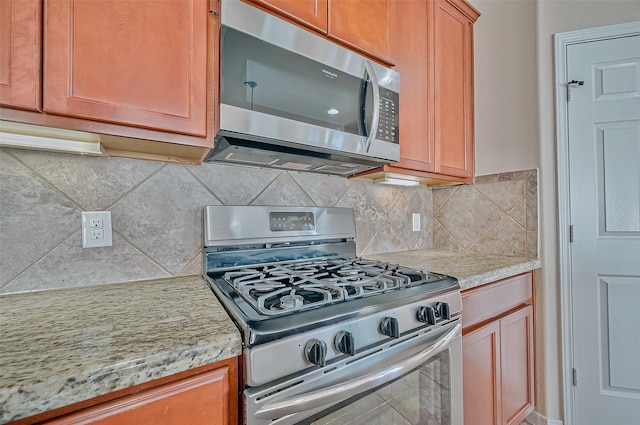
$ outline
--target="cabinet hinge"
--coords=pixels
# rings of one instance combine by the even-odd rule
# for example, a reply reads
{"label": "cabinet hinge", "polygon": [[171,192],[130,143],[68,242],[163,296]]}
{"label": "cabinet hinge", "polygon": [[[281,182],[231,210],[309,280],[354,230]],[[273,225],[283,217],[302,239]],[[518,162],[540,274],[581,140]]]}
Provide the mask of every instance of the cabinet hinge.
{"label": "cabinet hinge", "polygon": [[569,242],[572,243],[574,242],[574,225],[570,225],[569,230]]}
{"label": "cabinet hinge", "polygon": [[573,386],[577,386],[577,372],[576,368],[572,368],[572,382]]}

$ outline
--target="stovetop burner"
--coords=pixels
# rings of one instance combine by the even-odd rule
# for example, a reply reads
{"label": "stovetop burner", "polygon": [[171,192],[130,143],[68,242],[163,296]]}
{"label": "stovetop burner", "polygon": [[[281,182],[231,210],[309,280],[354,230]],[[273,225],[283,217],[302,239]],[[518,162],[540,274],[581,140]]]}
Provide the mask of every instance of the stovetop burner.
{"label": "stovetop burner", "polygon": [[403,288],[420,285],[443,277],[426,271],[412,269],[388,263],[357,258],[327,258],[308,261],[283,263],[272,265],[248,267],[226,272],[223,277],[241,296],[261,314],[271,316],[284,314],[383,293]]}

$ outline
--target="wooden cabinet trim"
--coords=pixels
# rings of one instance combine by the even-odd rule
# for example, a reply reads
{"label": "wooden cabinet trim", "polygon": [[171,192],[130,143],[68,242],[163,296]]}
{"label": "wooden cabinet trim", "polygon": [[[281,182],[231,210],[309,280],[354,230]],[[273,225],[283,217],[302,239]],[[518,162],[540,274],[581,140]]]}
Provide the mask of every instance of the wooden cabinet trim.
{"label": "wooden cabinet trim", "polygon": [[[297,1],[287,0],[242,0],[256,7],[257,4],[260,8],[303,26],[311,29],[323,35],[327,36],[328,20],[328,0],[301,0]],[[308,8],[310,4],[314,4],[312,8]]]}
{"label": "wooden cabinet trim", "polygon": [[86,409],[151,389],[222,368],[228,370],[229,380],[229,425],[238,425],[238,381],[239,357],[234,357],[228,359],[172,375],[122,389],[66,406],[48,411],[40,414],[18,420],[10,423],[10,425],[23,425],[46,424],[49,420],[74,413],[83,409]]}
{"label": "wooden cabinet trim", "polygon": [[41,106],[41,36],[42,4],[41,0],[34,0],[8,1],[0,1],[1,36],[0,41],[0,104],[16,108],[39,111]]}
{"label": "wooden cabinet trim", "polygon": [[[210,386],[214,385],[221,386],[212,390],[221,392],[224,399],[229,391],[229,369],[227,365],[217,369],[178,381],[170,383],[136,394],[128,396],[123,399],[119,399],[87,409],[47,422],[48,425],[78,425],[90,423],[120,423],[123,414],[128,415],[125,422],[133,424],[135,420],[140,420],[148,416],[137,413],[137,409],[148,408],[159,401],[166,401],[164,409],[169,409],[170,397],[178,397],[189,391],[197,391],[206,385]],[[223,418],[212,418],[212,423],[229,424],[229,406],[223,403],[223,405],[211,406],[221,408],[221,414]],[[128,419],[132,415],[140,415],[140,419]],[[223,419],[218,423],[217,419]]]}
{"label": "wooden cabinet trim", "polygon": [[462,322],[465,329],[505,315],[511,311],[524,305],[528,305],[532,303],[532,272],[522,274],[499,281],[463,291],[462,296],[463,301]]}

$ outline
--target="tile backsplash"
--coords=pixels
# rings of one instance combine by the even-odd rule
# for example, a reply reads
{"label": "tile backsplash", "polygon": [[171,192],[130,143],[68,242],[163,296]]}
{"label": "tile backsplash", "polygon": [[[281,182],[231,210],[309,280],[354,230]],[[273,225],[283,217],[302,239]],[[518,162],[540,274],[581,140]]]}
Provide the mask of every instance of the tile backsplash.
{"label": "tile backsplash", "polygon": [[[477,178],[476,186],[459,186],[442,189],[412,188],[378,185],[329,176],[211,164],[196,166],[109,157],[92,157],[0,148],[0,293],[8,293],[92,285],[201,273],[202,225],[202,206],[207,205],[247,205],[338,206],[355,208],[358,254],[365,254],[427,248],[479,251],[500,254],[537,256],[537,200],[535,171],[512,173]],[[113,247],[82,249],[81,211],[107,210],[112,212]],[[412,213],[421,213],[421,232],[412,232]]]}

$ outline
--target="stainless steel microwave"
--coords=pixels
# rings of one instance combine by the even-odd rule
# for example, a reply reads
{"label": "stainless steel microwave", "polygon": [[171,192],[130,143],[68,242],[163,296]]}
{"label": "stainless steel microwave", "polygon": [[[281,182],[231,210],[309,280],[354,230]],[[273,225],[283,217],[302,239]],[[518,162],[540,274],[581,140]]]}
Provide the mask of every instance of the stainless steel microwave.
{"label": "stainless steel microwave", "polygon": [[313,172],[347,176],[399,160],[399,74],[362,56],[268,13],[237,0],[223,0],[221,12],[220,85],[220,129],[216,136],[214,147],[204,161],[220,161],[234,164]]}

